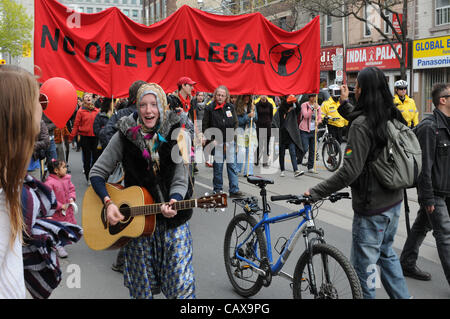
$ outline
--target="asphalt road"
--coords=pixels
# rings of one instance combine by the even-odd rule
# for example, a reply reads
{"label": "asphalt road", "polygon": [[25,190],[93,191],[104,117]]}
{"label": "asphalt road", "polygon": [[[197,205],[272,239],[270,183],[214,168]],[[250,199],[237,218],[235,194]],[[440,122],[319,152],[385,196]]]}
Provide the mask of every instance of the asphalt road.
{"label": "asphalt road", "polygon": [[[63,278],[60,284],[53,292],[50,298],[73,299],[129,299],[128,289],[123,286],[123,275],[110,269],[118,251],[94,251],[88,248],[83,239],[80,242],[66,247],[70,257],[60,260]],[[227,277],[223,261],[223,241],[226,228],[234,213],[234,205],[229,205],[225,212],[206,212],[196,208],[190,223],[194,244],[194,267],[196,278],[196,289],[197,299],[240,299],[241,297],[235,293]],[[419,262],[421,268],[431,273],[433,277],[431,281],[425,282],[407,278],[408,287],[411,295],[419,299],[450,299],[450,289],[442,270],[438,257],[433,237],[429,233],[422,247]],[[317,225],[325,230],[325,238],[328,243],[337,247],[349,258],[350,253],[352,213],[350,200],[343,200],[334,204],[327,203],[323,205],[317,218]],[[266,176],[274,178],[276,184],[267,186],[268,195],[281,194],[300,194],[331,174],[318,164],[318,174],[307,174],[295,179],[286,154],[287,168],[287,177],[281,178],[277,169],[272,167],[272,171],[265,170]],[[73,182],[76,187],[79,212],[76,216],[78,222],[81,226],[82,202],[87,185],[82,172],[81,153],[71,150],[69,161]],[[270,287],[261,290],[253,299],[287,299],[292,298],[290,282],[280,277],[274,277]],[[212,191],[212,168],[208,168],[199,163],[200,172],[196,176],[195,196],[198,197]],[[275,244],[279,236],[287,236],[293,231],[294,221],[276,224],[272,229],[272,243]],[[304,246],[303,241],[299,240],[296,249],[291,255],[283,270],[291,275]],[[394,247],[399,254],[406,236],[404,217],[401,218]],[[248,183],[244,178],[240,176],[240,188],[244,193],[255,196],[259,194],[258,188]],[[296,208],[282,202],[270,204],[274,215],[283,212],[289,212]],[[412,192],[409,197],[412,212],[410,221],[413,221],[417,207],[417,195]],[[381,285],[377,290],[377,299],[389,298]],[[224,171],[224,187],[227,192],[228,182]],[[257,169],[254,174],[261,174]],[[159,295],[157,299],[165,296]]]}

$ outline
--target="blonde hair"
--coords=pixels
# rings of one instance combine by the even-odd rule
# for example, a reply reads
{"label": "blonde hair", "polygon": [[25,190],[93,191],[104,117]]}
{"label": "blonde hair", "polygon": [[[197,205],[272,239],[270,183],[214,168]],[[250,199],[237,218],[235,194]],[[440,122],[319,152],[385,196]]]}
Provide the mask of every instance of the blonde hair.
{"label": "blonde hair", "polygon": [[11,224],[10,244],[11,246],[18,235],[21,240],[24,227],[21,203],[21,195],[22,187],[26,173],[33,151],[36,136],[39,132],[35,126],[35,114],[34,109],[38,103],[39,91],[38,83],[33,75],[21,68],[10,66],[2,66],[0,69],[0,146],[0,186],[4,191]]}

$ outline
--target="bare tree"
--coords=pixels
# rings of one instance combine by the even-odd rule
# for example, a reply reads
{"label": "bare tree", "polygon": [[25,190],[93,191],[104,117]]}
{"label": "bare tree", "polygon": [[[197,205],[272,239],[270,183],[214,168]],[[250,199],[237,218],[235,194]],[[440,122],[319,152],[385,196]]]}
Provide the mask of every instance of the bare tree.
{"label": "bare tree", "polygon": [[[220,1],[228,3],[230,14],[241,14],[253,12],[259,12],[267,18],[272,18],[271,21],[287,31],[294,31],[297,27],[300,14],[298,4],[298,0],[268,1],[268,0],[222,0]],[[285,12],[289,10],[288,16],[284,16],[284,24],[282,25],[277,17],[280,12]]]}
{"label": "bare tree", "polygon": [[[401,78],[406,80],[406,48],[408,40],[407,27],[407,13],[408,0],[298,0],[299,5],[310,12],[317,14],[322,14],[342,18],[352,16],[358,20],[368,24],[382,36],[391,47],[397,58],[400,64]],[[381,29],[379,23],[380,19],[385,22],[392,32],[392,38]],[[364,15],[364,11],[369,7],[374,9],[378,17]],[[392,17],[396,18],[395,20],[399,22],[399,32],[394,26]],[[398,53],[394,45],[401,42],[401,54]],[[395,10],[395,8],[402,4],[402,11]]]}

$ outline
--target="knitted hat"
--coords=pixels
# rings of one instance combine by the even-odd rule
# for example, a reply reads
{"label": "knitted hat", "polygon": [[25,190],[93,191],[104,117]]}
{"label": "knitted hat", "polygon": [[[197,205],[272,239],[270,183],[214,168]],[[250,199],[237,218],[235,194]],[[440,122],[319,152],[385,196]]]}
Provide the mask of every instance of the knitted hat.
{"label": "knitted hat", "polygon": [[168,111],[168,105],[166,95],[164,91],[158,84],[154,83],[149,83],[141,85],[137,93],[137,97],[136,104],[138,112],[140,112],[140,110],[139,105],[143,97],[148,94],[153,94],[156,98],[158,108],[160,116],[160,121],[164,121],[164,114],[167,109]]}

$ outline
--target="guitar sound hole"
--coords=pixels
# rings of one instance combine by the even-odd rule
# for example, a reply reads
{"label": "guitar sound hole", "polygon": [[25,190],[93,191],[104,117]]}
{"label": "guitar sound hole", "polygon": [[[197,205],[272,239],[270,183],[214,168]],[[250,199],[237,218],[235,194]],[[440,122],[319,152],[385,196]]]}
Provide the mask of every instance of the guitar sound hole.
{"label": "guitar sound hole", "polygon": [[119,207],[121,213],[124,217],[124,219],[115,225],[114,226],[110,225],[109,226],[109,233],[112,235],[118,234],[122,231],[132,222],[133,218],[131,215],[130,209],[128,205],[124,204]]}

